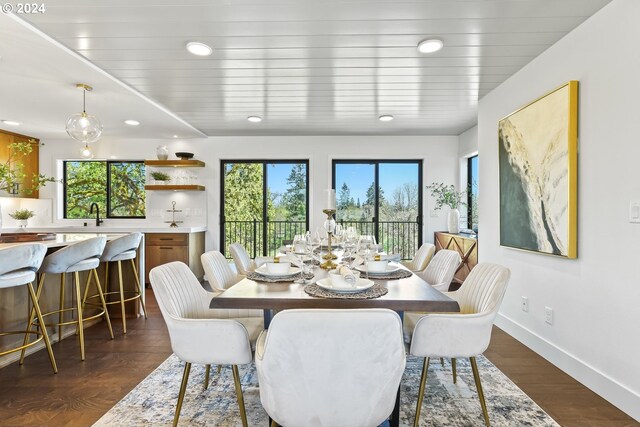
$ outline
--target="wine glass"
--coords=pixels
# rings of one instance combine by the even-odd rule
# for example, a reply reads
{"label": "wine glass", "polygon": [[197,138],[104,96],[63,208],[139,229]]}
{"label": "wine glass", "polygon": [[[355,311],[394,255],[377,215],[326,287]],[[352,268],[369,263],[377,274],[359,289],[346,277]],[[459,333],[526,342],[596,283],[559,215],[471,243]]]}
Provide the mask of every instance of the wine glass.
{"label": "wine glass", "polygon": [[363,244],[363,254],[365,262],[365,269],[366,279],[369,280],[369,261],[373,261],[373,256],[377,250],[377,245],[374,243],[375,239],[372,240],[366,240]]}

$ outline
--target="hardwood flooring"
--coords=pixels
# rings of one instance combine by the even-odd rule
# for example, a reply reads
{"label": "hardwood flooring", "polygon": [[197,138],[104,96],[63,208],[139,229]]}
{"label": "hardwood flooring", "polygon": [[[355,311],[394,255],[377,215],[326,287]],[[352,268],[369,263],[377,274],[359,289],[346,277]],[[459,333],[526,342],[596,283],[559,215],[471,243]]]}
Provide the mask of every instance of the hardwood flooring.
{"label": "hardwood flooring", "polygon": [[[114,320],[115,341],[109,340],[106,325],[102,323],[86,330],[85,335],[87,356],[84,362],[79,361],[78,342],[70,337],[53,346],[60,373],[53,376],[45,350],[26,358],[24,365],[12,364],[0,370],[0,427],[22,426],[47,427],[70,426],[90,426],[150,373],[172,353],[167,332],[151,290],[147,289],[147,308],[150,317],[127,321],[128,333],[123,336],[120,321]],[[543,359],[499,329],[495,327],[491,345],[485,355],[548,413],[563,426],[588,427],[601,427],[640,426],[638,423]]]}

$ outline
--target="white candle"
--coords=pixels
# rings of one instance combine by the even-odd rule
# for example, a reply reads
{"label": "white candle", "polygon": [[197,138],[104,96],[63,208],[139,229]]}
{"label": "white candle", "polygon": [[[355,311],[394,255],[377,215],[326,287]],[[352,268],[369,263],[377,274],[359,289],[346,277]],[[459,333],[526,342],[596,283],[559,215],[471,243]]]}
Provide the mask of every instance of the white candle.
{"label": "white candle", "polygon": [[327,189],[326,191],[325,189],[326,196],[325,209],[331,209],[335,210],[336,208],[336,194],[334,189]]}

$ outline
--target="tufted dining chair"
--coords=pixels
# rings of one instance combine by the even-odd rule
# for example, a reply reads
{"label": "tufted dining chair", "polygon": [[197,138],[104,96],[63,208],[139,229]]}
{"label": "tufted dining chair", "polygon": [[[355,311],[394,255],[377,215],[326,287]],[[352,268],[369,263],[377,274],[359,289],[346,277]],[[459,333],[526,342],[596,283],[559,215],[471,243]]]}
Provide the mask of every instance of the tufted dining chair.
{"label": "tufted dining chair", "polygon": [[402,264],[410,270],[414,272],[420,272],[426,269],[429,263],[433,257],[435,250],[435,246],[430,243],[423,243],[415,254],[412,260],[402,262]]}
{"label": "tufted dining chair", "polygon": [[385,309],[336,310],[313,309],[293,309],[280,312],[274,316],[268,331],[264,331],[258,339],[255,361],[259,379],[261,404],[274,422],[284,426],[348,427],[355,426],[377,426],[387,419],[393,410],[395,398],[405,366],[405,353],[402,338],[401,320],[395,312]]}
{"label": "tufted dining chair", "polygon": [[456,358],[469,357],[486,426],[490,425],[488,413],[475,357],[486,350],[490,341],[493,323],[505,293],[510,275],[509,269],[499,265],[488,263],[480,263],[473,268],[458,291],[445,294],[457,301],[460,307],[460,313],[446,314],[428,314],[421,317],[416,323],[411,343],[410,355],[424,357],[424,362],[420,384],[414,426],[418,425],[426,383],[427,374],[430,358],[436,357]]}
{"label": "tufted dining chair", "polygon": [[[12,331],[0,332],[0,336],[25,334],[23,346],[0,351],[0,357],[18,351],[23,351],[27,348],[43,340],[45,344],[54,373],[58,373],[56,362],[37,298],[33,286],[36,276],[36,272],[41,265],[47,250],[45,245],[38,243],[27,243],[0,249],[0,290],[20,286],[26,286],[33,307],[33,311],[38,321],[39,330],[32,331],[30,327],[28,331]],[[36,340],[29,342],[29,335],[36,335]]]}
{"label": "tufted dining chair", "polygon": [[249,333],[243,324],[236,320],[218,318],[216,314],[217,310],[211,310],[208,306],[212,295],[204,289],[188,266],[181,262],[172,262],[153,268],[150,273],[150,281],[168,330],[173,351],[185,364],[173,425],[177,425],[186,390],[192,363],[207,365],[213,364],[222,365],[232,365],[235,389],[243,426],[248,426],[237,364],[251,364],[252,354]]}
{"label": "tufted dining chair", "polygon": [[235,265],[238,273],[246,276],[250,272],[254,271],[256,267],[255,263],[250,257],[243,245],[239,243],[232,243],[229,247]]}
{"label": "tufted dining chair", "polygon": [[433,257],[423,272],[417,273],[420,277],[436,289],[444,292],[448,291],[451,282],[461,262],[461,258],[458,252],[450,250],[439,250]]}

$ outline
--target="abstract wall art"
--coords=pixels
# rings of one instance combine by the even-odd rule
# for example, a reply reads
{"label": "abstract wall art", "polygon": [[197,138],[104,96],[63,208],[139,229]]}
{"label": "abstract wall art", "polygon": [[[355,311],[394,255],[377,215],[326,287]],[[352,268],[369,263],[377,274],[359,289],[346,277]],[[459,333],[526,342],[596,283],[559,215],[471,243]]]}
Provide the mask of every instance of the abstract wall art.
{"label": "abstract wall art", "polygon": [[578,81],[571,81],[524,106],[501,120],[498,125],[500,191],[500,245],[509,247],[569,258],[577,258],[577,159]]}

